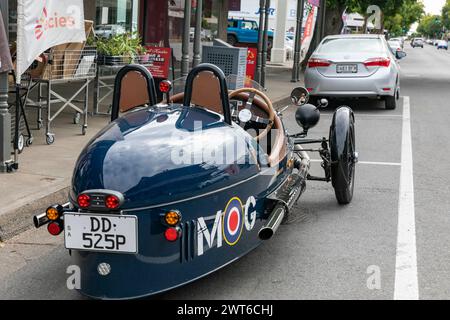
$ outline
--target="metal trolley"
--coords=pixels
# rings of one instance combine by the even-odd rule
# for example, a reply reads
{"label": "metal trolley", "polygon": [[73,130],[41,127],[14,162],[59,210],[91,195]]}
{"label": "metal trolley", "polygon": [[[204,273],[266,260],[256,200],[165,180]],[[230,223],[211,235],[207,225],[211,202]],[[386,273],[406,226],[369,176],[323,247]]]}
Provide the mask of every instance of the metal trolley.
{"label": "metal trolley", "polygon": [[[11,81],[10,85],[10,89],[8,93],[8,101],[9,111],[11,115],[11,134],[13,147],[14,151],[20,153],[24,150],[25,146],[30,146],[33,142],[33,136],[30,129],[29,124],[25,110],[25,103],[28,98],[30,90],[33,84],[29,73],[25,73],[21,78],[21,82],[18,87],[19,91],[19,95],[16,95],[17,86],[15,84],[16,80],[15,73],[11,71],[10,76]],[[16,100],[17,96],[19,99],[18,104]]]}
{"label": "metal trolley", "polygon": [[[51,125],[58,115],[68,107],[72,108],[75,112],[73,119],[74,124],[78,124],[82,118],[82,134],[86,135],[87,124],[89,93],[89,85],[96,76],[97,62],[97,52],[95,48],[86,48],[82,50],[52,50],[49,55],[48,60],[40,77],[33,78],[33,82],[37,84],[38,92],[37,101],[27,100],[27,106],[38,108],[38,128],[43,127],[42,110],[46,110],[46,120],[45,125],[46,133],[46,141],[50,146],[55,140],[55,135],[51,130]],[[78,90],[68,98],[65,98],[61,92],[57,92],[58,88],[54,85],[64,84],[70,83]],[[77,101],[77,97],[83,93],[82,99]],[[63,104],[54,108],[53,109],[52,104]],[[81,108],[74,103],[82,103]]]}

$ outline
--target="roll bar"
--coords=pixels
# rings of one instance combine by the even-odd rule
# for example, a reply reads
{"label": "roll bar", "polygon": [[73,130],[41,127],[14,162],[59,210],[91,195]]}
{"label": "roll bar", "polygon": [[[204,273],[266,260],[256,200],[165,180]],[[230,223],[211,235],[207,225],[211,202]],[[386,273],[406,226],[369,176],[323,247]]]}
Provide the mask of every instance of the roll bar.
{"label": "roll bar", "polygon": [[114,89],[112,106],[111,115],[111,122],[117,119],[119,115],[121,95],[122,81],[126,74],[130,72],[137,72],[141,74],[146,81],[146,85],[148,93],[149,102],[152,106],[157,104],[157,97],[155,83],[154,79],[152,75],[148,69],[141,65],[132,64],[124,66],[120,69],[116,77],[114,85]]}
{"label": "roll bar", "polygon": [[207,71],[208,72],[212,72],[218,79],[220,87],[220,95],[222,104],[224,120],[227,124],[231,125],[232,123],[230,106],[229,102],[228,91],[225,74],[223,72],[220,68],[212,64],[206,63],[202,63],[193,68],[188,75],[186,81],[184,97],[183,105],[190,106],[192,97],[192,90],[195,79],[199,73]]}

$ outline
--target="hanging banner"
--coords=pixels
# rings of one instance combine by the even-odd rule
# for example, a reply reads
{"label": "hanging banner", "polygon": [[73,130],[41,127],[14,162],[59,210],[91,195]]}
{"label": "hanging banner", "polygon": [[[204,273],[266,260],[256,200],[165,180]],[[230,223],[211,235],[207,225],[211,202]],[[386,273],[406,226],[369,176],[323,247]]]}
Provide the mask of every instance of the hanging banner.
{"label": "hanging banner", "polygon": [[254,80],[255,76],[256,67],[257,55],[257,49],[255,48],[248,48],[247,56],[246,75],[247,79]]}
{"label": "hanging banner", "polygon": [[40,54],[52,47],[57,45],[76,42],[80,43],[86,40],[84,24],[84,13],[83,0],[18,0],[17,35],[17,65],[16,69],[17,83],[20,83],[20,77]]}
{"label": "hanging banner", "polygon": [[311,0],[307,3],[305,3],[304,13],[303,28],[303,33],[301,46],[300,63],[304,60],[310,47],[314,33],[317,17],[317,11],[318,13],[317,7],[310,3],[315,1]]}

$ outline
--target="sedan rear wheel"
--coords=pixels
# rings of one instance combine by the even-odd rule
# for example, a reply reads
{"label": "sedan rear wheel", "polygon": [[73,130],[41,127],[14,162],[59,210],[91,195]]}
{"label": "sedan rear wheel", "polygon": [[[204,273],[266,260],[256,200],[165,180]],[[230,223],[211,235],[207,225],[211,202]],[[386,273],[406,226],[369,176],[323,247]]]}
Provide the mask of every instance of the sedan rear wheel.
{"label": "sedan rear wheel", "polygon": [[396,109],[397,103],[397,94],[394,94],[394,96],[387,96],[385,99],[385,108],[388,110],[392,110]]}

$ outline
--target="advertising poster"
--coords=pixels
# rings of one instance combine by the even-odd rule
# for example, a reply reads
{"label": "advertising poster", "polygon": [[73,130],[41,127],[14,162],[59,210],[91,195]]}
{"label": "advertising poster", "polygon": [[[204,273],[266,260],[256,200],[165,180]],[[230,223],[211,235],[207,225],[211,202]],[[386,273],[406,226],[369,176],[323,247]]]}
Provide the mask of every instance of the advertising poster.
{"label": "advertising poster", "polygon": [[165,79],[169,79],[169,74],[171,54],[171,48],[157,47],[146,47],[149,58],[148,64],[149,64],[148,68],[152,74],[156,78]]}

